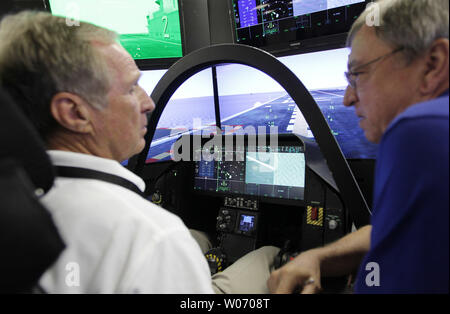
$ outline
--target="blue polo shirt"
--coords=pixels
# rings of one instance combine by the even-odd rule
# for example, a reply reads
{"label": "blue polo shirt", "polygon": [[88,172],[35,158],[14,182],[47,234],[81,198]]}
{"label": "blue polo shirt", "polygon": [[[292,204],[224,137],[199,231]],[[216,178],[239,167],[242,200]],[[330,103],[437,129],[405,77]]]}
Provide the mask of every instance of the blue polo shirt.
{"label": "blue polo shirt", "polygon": [[449,99],[448,91],[442,97],[410,107],[393,121],[385,132],[379,147],[375,176],[371,242],[370,250],[363,260],[360,268],[355,286],[355,293],[449,293]]}

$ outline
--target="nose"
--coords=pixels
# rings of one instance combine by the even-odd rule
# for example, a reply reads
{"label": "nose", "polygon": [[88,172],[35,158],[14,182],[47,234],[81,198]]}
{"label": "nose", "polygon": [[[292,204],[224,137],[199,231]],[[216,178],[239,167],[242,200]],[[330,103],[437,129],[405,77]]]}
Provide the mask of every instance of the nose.
{"label": "nose", "polygon": [[148,95],[144,89],[142,87],[138,86],[139,96],[139,100],[142,108],[142,112],[144,113],[148,113],[153,111],[155,109],[155,105],[153,100]]}
{"label": "nose", "polygon": [[149,112],[153,112],[153,111],[155,108],[155,104],[152,98],[148,96],[146,98],[148,99],[147,106],[147,110],[145,111]]}
{"label": "nose", "polygon": [[346,89],[343,102],[345,106],[354,106],[358,99],[354,88],[352,88],[349,84]]}

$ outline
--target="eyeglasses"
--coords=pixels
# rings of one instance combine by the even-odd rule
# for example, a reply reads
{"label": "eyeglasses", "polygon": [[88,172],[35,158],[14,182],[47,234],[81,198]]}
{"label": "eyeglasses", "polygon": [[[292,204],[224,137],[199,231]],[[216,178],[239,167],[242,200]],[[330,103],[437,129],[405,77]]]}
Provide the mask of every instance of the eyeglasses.
{"label": "eyeglasses", "polygon": [[400,48],[396,49],[389,53],[379,57],[367,63],[360,65],[356,67],[352,70],[350,70],[347,72],[345,72],[345,76],[348,82],[349,86],[351,86],[355,90],[357,86],[356,81],[358,77],[361,73],[360,70],[370,65],[380,61],[401,51],[404,50],[404,46]]}

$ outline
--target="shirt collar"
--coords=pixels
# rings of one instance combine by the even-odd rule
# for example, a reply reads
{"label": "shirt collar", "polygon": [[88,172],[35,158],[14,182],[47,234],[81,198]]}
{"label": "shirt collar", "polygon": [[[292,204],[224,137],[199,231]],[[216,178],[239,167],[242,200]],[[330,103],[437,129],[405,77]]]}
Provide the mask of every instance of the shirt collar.
{"label": "shirt collar", "polygon": [[79,167],[89,169],[95,170],[119,176],[132,182],[143,192],[145,189],[145,183],[141,178],[122,166],[120,163],[114,160],[95,156],[86,154],[57,150],[49,150],[48,153],[53,164],[57,166]]}

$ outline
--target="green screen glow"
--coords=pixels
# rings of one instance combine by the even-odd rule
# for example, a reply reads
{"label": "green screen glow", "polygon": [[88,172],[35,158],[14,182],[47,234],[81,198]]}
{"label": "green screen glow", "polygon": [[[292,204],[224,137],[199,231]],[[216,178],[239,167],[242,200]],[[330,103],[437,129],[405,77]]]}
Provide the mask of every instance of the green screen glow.
{"label": "green screen glow", "polygon": [[52,14],[62,16],[67,18],[68,23],[74,25],[78,20],[87,22],[116,31],[120,36],[120,41],[123,47],[131,54],[134,59],[174,58],[182,56],[182,49],[178,0],[65,0],[49,0]]}

